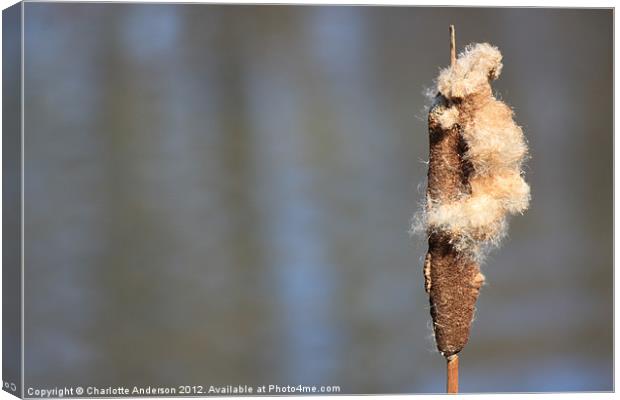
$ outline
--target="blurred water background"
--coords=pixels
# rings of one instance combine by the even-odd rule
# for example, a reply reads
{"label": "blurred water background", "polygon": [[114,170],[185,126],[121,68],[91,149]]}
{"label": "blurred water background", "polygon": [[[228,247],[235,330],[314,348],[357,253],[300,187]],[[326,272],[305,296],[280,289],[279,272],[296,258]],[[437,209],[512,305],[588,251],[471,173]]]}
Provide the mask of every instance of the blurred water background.
{"label": "blurred water background", "polygon": [[461,355],[461,391],[470,392],[612,390],[612,140],[612,10],[306,6],[265,6],[25,3],[25,346],[26,386],[291,384],[340,385],[343,393],[415,393],[444,391],[444,359],[435,351],[421,265],[426,243],[408,236],[409,221],[423,197],[428,146],[424,91],[449,60],[448,23],[456,24],[458,49],[471,42],[492,42],[503,52],[505,68],[494,89],[514,109],[532,147],[527,172],[533,197],[530,211],[511,221],[510,236],[483,267],[488,283],[482,290],[470,342]]}

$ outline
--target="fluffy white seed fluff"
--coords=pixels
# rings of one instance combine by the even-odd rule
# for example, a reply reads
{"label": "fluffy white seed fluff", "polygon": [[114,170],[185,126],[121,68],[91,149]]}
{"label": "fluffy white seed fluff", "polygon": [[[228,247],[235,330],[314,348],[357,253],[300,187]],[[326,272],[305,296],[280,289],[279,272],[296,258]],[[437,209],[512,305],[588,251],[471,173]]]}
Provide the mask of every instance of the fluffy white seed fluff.
{"label": "fluffy white seed fluff", "polygon": [[500,75],[502,67],[502,55],[496,47],[486,43],[469,45],[462,54],[460,54],[455,65],[442,70],[437,80],[437,90],[447,98],[456,99],[460,99],[472,94],[480,92],[488,88],[489,79],[494,80]]}
{"label": "fluffy white seed fluff", "polygon": [[437,80],[437,91],[448,100],[448,106],[438,118],[440,125],[446,129],[458,124],[467,147],[464,157],[473,165],[473,171],[469,177],[470,192],[464,193],[455,201],[444,203],[428,197],[423,213],[416,218],[425,232],[440,231],[449,233],[458,249],[480,255],[480,249],[498,243],[505,233],[506,219],[509,214],[521,213],[527,209],[530,201],[530,189],[522,176],[522,165],[528,150],[522,130],[513,120],[513,110],[493,96],[490,82],[498,77],[502,69],[502,55],[496,47],[483,43],[468,46],[458,59],[455,65],[442,70]]}

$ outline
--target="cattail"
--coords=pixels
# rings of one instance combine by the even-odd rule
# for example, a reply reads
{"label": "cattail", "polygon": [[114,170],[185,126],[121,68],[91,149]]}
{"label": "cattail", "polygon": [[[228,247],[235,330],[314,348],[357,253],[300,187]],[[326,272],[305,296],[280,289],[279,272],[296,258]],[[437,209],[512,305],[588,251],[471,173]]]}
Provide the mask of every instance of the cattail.
{"label": "cattail", "polygon": [[[425,288],[430,297],[431,313],[437,349],[448,359],[449,372],[458,366],[456,356],[467,343],[479,291],[485,280],[480,270],[480,263],[486,249],[497,244],[505,234],[507,216],[527,209],[530,197],[529,187],[522,177],[522,164],[527,155],[527,147],[521,128],[514,122],[512,109],[493,96],[490,82],[498,77],[502,68],[502,56],[497,48],[486,43],[469,45],[456,59],[452,50],[450,67],[443,69],[437,78],[436,95],[429,112],[428,121],[430,148],[427,193],[423,217],[425,231],[428,236],[428,250],[424,264]],[[451,48],[454,49],[454,34],[451,26]]]}

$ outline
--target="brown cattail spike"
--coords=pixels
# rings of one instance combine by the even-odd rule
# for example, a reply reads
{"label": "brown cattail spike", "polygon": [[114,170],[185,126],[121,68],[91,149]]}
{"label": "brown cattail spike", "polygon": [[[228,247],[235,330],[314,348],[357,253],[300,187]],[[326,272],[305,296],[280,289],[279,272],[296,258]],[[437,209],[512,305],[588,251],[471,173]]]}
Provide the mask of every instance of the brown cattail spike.
{"label": "brown cattail spike", "polygon": [[521,128],[514,123],[512,110],[493,96],[490,82],[498,77],[501,71],[501,54],[498,49],[486,43],[470,45],[456,60],[454,50],[454,29],[451,25],[451,66],[442,70],[437,80],[437,94],[429,112],[428,121],[430,150],[429,154],[427,196],[423,222],[428,238],[428,250],[424,265],[425,288],[429,295],[434,332],[438,350],[447,358],[460,352],[468,341],[471,323],[480,289],[484,282],[479,265],[484,249],[499,242],[505,231],[507,214],[521,213],[528,207],[530,196],[529,187],[523,179],[521,168],[527,149]]}

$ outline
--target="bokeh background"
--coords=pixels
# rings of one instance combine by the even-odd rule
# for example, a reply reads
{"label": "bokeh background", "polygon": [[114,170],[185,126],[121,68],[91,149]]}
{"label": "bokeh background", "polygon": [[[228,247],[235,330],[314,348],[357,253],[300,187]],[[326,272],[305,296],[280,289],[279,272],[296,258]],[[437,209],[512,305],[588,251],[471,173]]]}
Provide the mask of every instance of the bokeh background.
{"label": "bokeh background", "polygon": [[468,392],[612,390],[612,207],[612,58],[613,10],[306,6],[272,6],[25,3],[25,386],[291,384],[340,385],[343,393],[412,393],[444,391],[445,360],[435,351],[421,265],[425,242],[408,236],[409,222],[423,197],[428,147],[424,92],[449,59],[448,24],[456,24],[458,49],[471,42],[492,42],[503,52],[505,68],[495,87],[497,94],[514,108],[532,149],[527,171],[533,198],[529,212],[511,221],[510,236],[482,267],[489,283],[482,290],[470,341],[461,358],[461,391]]}

